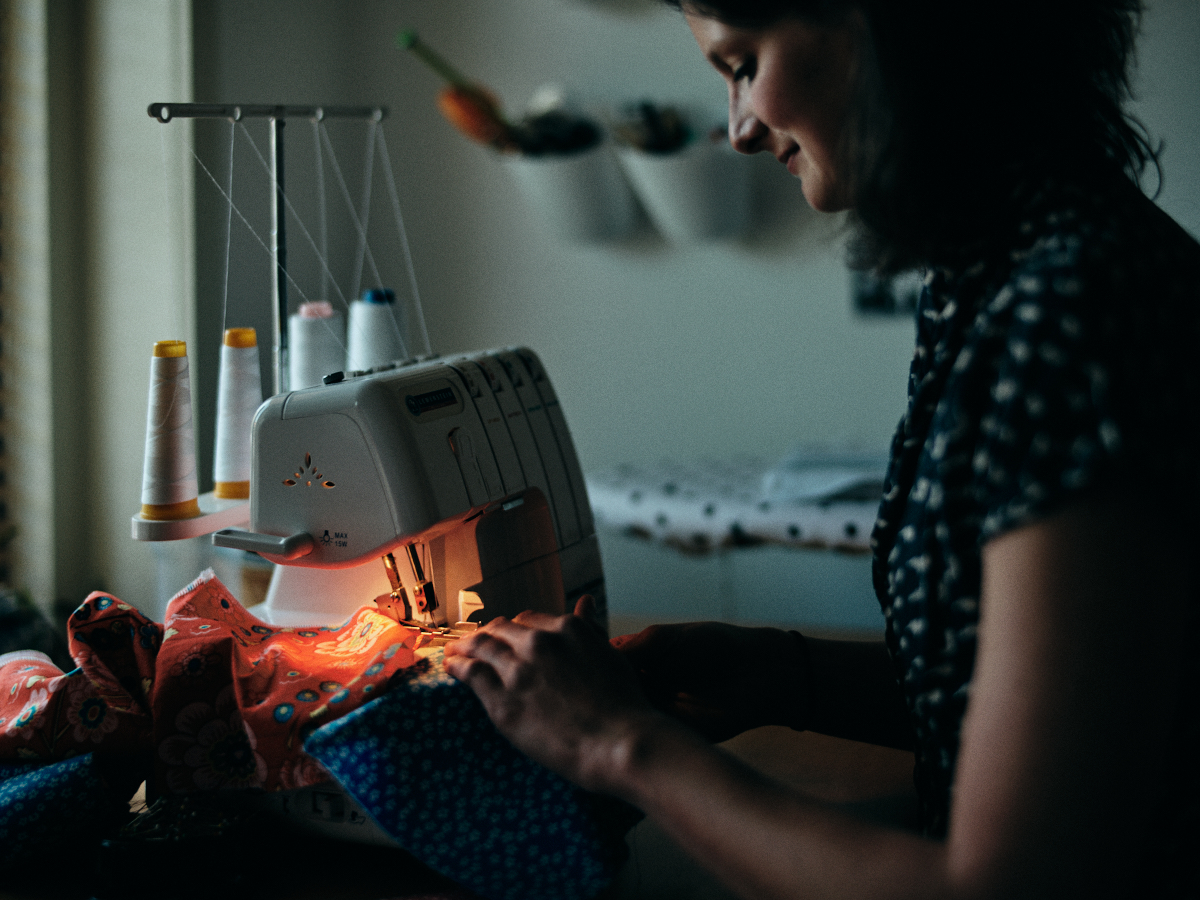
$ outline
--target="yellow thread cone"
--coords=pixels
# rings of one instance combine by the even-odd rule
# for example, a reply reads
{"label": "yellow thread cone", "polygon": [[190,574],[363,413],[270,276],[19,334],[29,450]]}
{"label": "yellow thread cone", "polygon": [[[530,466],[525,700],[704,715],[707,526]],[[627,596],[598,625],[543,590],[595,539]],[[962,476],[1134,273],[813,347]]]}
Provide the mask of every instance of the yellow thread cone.
{"label": "yellow thread cone", "polygon": [[244,499],[249,497],[252,423],[255,413],[262,401],[261,379],[256,334],[254,328],[230,328],[225,331],[221,354],[214,459],[214,497],[226,499]]}
{"label": "yellow thread cone", "polygon": [[155,343],[151,360],[149,397],[142,492],[142,516],[147,519],[168,520],[191,518],[199,515],[194,434],[186,344],[182,341],[163,341]]}

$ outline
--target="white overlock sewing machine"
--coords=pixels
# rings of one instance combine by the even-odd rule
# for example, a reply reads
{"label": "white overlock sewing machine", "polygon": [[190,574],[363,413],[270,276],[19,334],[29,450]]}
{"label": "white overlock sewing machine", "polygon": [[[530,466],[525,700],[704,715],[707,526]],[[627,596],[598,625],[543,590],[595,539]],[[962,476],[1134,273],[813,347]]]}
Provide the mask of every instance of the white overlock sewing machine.
{"label": "white overlock sewing machine", "polygon": [[280,565],[264,604],[253,611],[269,623],[285,625],[338,624],[372,599],[391,616],[433,630],[513,615],[527,608],[560,615],[585,593],[594,597],[601,624],[607,619],[600,555],[584,480],[561,407],[538,357],[529,349],[513,348],[454,358],[392,364],[370,372],[331,375],[324,385],[275,396],[261,406],[253,423],[249,531],[226,529],[213,535],[215,545],[253,551]]}
{"label": "white overlock sewing machine", "polygon": [[[560,404],[536,354],[516,347],[454,358],[395,363],[371,372],[330,375],[328,384],[274,396],[259,408],[252,431],[250,530],[225,529],[212,535],[216,545],[251,550],[278,564],[265,603],[251,610],[262,620],[279,625],[337,625],[372,601],[394,618],[420,627],[429,646],[437,646],[479,623],[531,609],[559,615],[586,593],[595,598],[598,624],[608,626],[601,561],[583,477]],[[294,825],[340,839],[396,846],[353,799],[332,783],[243,798],[246,808],[261,809]]]}

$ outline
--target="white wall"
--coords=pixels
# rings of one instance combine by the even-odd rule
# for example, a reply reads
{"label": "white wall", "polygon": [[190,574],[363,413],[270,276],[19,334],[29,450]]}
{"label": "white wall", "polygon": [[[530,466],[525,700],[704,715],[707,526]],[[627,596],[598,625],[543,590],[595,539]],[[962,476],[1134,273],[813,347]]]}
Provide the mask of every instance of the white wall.
{"label": "white wall", "polygon": [[[546,239],[498,157],[454,133],[434,111],[435,78],[393,45],[396,32],[408,24],[517,109],[543,82],[559,82],[583,105],[595,109],[638,98],[719,106],[723,88],[696,52],[682,23],[650,0],[177,0],[98,2],[59,7],[57,44],[69,54],[51,62],[50,135],[50,207],[71,233],[52,225],[51,246],[63,263],[53,279],[52,345],[61,352],[52,365],[54,420],[52,475],[33,465],[20,490],[31,498],[54,496],[54,525],[28,524],[24,549],[41,603],[99,586],[154,608],[152,550],[129,540],[129,517],[138,506],[148,350],[153,340],[190,333],[194,302],[201,308],[192,366],[199,389],[214,387],[216,347],[224,261],[224,212],[202,173],[196,176],[196,301],[193,292],[187,127],[153,123],[143,111],[150,100],[189,100],[193,74],[201,100],[386,104],[393,111],[386,126],[434,344],[443,353],[520,342],[541,352],[561,394],[586,469],[663,456],[699,458],[750,452],[771,456],[800,440],[883,446],[901,410],[912,326],[903,320],[863,320],[850,312],[835,225],[805,210],[797,187],[768,160],[752,160],[762,216],[745,241],[712,247],[672,248],[648,230],[613,247],[572,247]],[[1152,0],[1141,45],[1137,111],[1166,146],[1164,190],[1158,202],[1195,235],[1200,232],[1200,5],[1192,0]],[[265,310],[269,266],[235,221],[230,287],[231,325]],[[296,149],[288,172],[293,197],[305,216],[313,209],[311,170]],[[220,176],[226,137],[196,128],[201,157]],[[254,217],[255,166],[239,158],[238,199]],[[292,233],[296,276],[312,291],[314,268]],[[403,284],[395,240],[381,250],[388,279]],[[361,150],[345,137],[338,152],[353,182]],[[377,210],[376,229],[387,235],[387,217]],[[304,144],[303,126],[288,139]]]}
{"label": "white wall", "polygon": [[1164,141],[1164,184],[1158,203],[1195,236],[1200,236],[1200,4],[1192,0],[1153,0],[1144,22],[1143,35],[1139,45],[1139,68],[1134,87],[1136,100],[1134,109],[1152,135]]}
{"label": "white wall", "polygon": [[85,353],[81,385],[91,431],[79,454],[88,469],[90,540],[76,551],[89,560],[94,588],[105,589],[146,609],[152,609],[153,548],[130,539],[130,517],[140,509],[150,357],[155,340],[191,339],[194,331],[191,174],[182,140],[173,141],[145,111],[150,101],[189,97],[191,87],[190,26],[187,0],[126,0],[116,3],[100,1],[87,4],[84,89],[80,99],[87,155],[84,167],[86,214]]}
{"label": "white wall", "polygon": [[5,223],[22,237],[12,245],[17,302],[5,311],[6,327],[15,338],[5,349],[6,414],[12,418],[12,516],[18,527],[13,580],[47,610],[61,602],[74,606],[92,589],[108,589],[141,603],[149,592],[155,570],[150,548],[130,541],[130,517],[138,508],[151,342],[166,336],[190,338],[193,308],[191,170],[165,143],[144,109],[156,94],[190,97],[191,67],[190,4],[185,0],[134,0],[63,3],[46,1],[5,5],[20,21],[19,87],[8,100],[21,106],[12,123],[19,136],[12,147],[13,183],[20,186],[15,221]]}
{"label": "white wall", "polygon": [[14,583],[46,606],[56,590],[55,552],[60,525],[54,504],[54,461],[53,370],[56,354],[53,330],[50,147],[49,139],[51,82],[47,51],[52,28],[44,5],[34,2],[7,3],[0,21],[4,77],[1,100],[4,118],[4,240],[2,268],[5,307],[0,326],[4,386],[21,385],[21,391],[4,390],[6,494],[10,518],[17,529],[11,551]]}

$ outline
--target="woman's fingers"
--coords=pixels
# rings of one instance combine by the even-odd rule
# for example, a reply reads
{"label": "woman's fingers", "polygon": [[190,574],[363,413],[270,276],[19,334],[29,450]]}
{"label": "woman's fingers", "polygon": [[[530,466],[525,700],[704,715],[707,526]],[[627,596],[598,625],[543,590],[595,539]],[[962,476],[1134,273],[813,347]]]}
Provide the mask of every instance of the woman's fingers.
{"label": "woman's fingers", "polygon": [[[499,618],[448,646],[445,651],[446,670],[472,688],[497,728],[523,753],[570,779],[598,790],[606,783],[605,767],[614,758],[611,743],[624,739],[633,723],[653,714],[628,663],[610,647],[601,630],[582,615],[551,616],[524,613],[512,620]],[[575,605],[582,614],[594,611],[590,601]]]}
{"label": "woman's fingers", "polygon": [[467,685],[475,694],[489,717],[502,732],[508,730],[520,719],[524,705],[505,684],[491,665],[479,659],[458,655],[445,660],[445,668],[453,676]]}
{"label": "woman's fingers", "polygon": [[481,696],[488,693],[497,693],[503,690],[503,683],[492,666],[482,660],[464,656],[446,657],[444,664],[446,669],[452,676],[465,683]]}
{"label": "woman's fingers", "polygon": [[528,610],[517,614],[511,621],[530,628],[551,628],[557,620],[562,617],[547,613]]}
{"label": "woman's fingers", "polygon": [[519,653],[516,644],[523,639],[523,633],[530,630],[507,619],[498,618],[475,632],[445,646],[444,657],[448,670],[457,677],[456,670],[450,667],[465,658],[481,661],[491,667],[501,682],[510,682],[513,669],[518,662]]}
{"label": "woman's fingers", "polygon": [[540,657],[545,657],[557,639],[557,633],[570,624],[563,621],[572,617],[553,617],[542,614],[523,614],[514,620],[499,617],[475,632],[447,645],[445,655],[448,672],[458,678],[455,660],[468,658],[486,663],[494,673],[499,684],[510,689],[518,686],[527,677],[528,665]]}

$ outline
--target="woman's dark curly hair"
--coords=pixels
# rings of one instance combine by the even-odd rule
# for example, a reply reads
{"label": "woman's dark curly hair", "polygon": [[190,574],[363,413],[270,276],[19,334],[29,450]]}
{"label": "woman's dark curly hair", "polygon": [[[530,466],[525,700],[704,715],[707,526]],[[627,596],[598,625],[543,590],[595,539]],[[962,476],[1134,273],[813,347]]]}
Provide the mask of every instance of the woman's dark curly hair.
{"label": "woman's dark curly hair", "polygon": [[827,24],[857,10],[867,25],[859,67],[858,100],[847,129],[845,153],[859,234],[851,249],[853,263],[886,271],[967,258],[1013,227],[1021,213],[1022,199],[1049,178],[1097,179],[1118,170],[1137,183],[1149,164],[1158,170],[1157,152],[1140,123],[1123,111],[1130,94],[1129,71],[1143,5],[1141,0],[691,0],[663,0],[670,5],[741,27],[765,27],[791,16]]}

